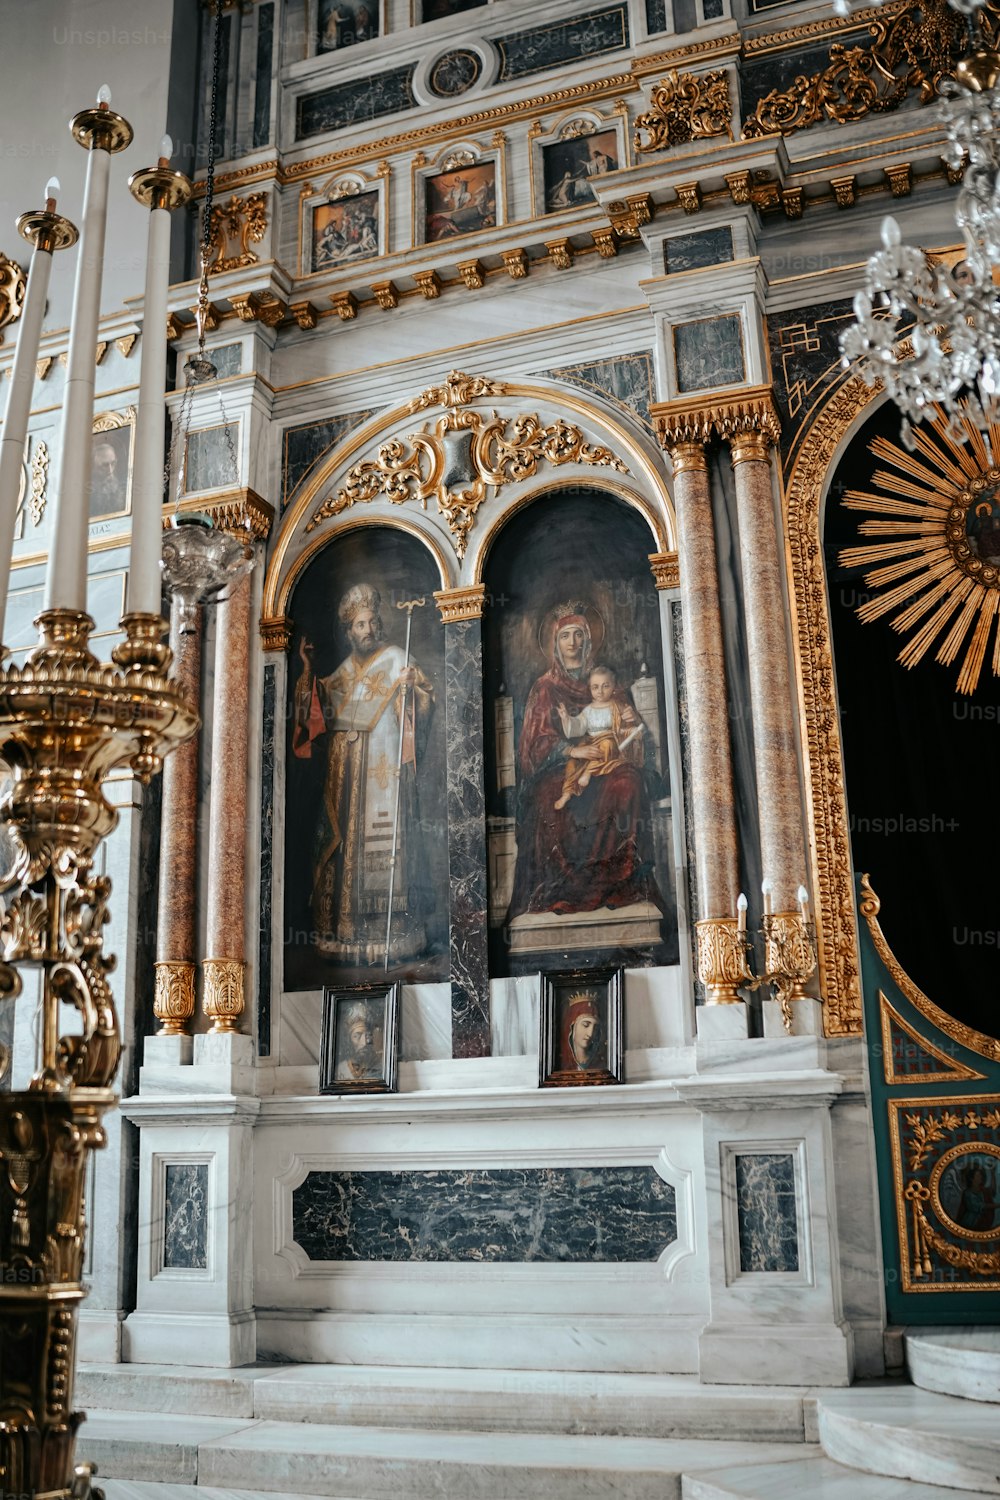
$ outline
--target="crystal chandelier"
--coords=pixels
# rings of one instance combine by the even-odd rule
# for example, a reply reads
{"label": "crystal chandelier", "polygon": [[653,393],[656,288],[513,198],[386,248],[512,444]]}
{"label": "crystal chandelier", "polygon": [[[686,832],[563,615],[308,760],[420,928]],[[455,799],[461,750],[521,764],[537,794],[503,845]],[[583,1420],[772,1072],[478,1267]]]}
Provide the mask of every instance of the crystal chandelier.
{"label": "crystal chandelier", "polygon": [[1000,262],[1000,105],[1000,54],[982,45],[972,6],[957,5],[969,15],[973,49],[956,67],[954,80],[945,80],[940,89],[947,145],[941,156],[950,170],[965,171],[956,207],[956,221],[965,242],[965,258],[954,268],[931,263],[923,250],[904,244],[897,222],[891,216],[882,222],[882,248],[867,264],[866,289],[854,298],[857,320],[840,338],[845,368],[855,364],[868,386],[881,382],[903,415],[901,439],[910,450],[915,445],[912,424],[921,420],[936,406],[945,414],[953,437],[965,438],[967,419],[983,432],[1000,418],[1000,294],[994,283],[993,266]]}

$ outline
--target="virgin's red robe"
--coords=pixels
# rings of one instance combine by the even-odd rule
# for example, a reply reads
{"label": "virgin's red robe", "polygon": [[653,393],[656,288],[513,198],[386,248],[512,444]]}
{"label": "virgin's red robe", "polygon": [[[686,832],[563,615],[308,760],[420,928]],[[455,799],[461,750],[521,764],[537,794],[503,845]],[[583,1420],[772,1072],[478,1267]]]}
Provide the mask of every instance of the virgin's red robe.
{"label": "virgin's red robe", "polygon": [[[520,793],[517,826],[517,859],[509,919],[525,913],[573,913],[651,902],[661,910],[665,907],[655,879],[649,801],[643,771],[642,735],[622,752],[626,762],[605,776],[596,777],[560,811],[553,806],[561,794],[569,741],[564,737],[557,708],[559,702],[574,716],[592,700],[588,680],[574,678],[557,662],[537,680],[529,693],[518,748]],[[616,700],[622,708],[634,707],[627,692],[618,689]]]}

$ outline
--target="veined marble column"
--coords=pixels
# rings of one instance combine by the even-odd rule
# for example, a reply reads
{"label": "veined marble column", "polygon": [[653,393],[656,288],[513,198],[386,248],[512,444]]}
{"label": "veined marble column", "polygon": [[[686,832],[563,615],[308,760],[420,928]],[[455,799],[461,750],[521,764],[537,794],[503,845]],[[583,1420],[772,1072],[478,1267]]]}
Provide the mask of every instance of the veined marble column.
{"label": "veined marble column", "polygon": [[763,877],[771,883],[775,912],[796,912],[798,887],[806,881],[806,859],[798,760],[794,729],[795,716],[783,603],[784,593],[773,501],[770,449],[779,434],[778,417],[769,399],[757,413],[746,416],[741,429],[727,435],[735,479],[743,577]]}
{"label": "veined marble column", "polygon": [[669,446],[673,469],[687,685],[697,876],[703,920],[734,915],[738,890],[738,857],[724,657],[713,519],[705,448],[701,442],[683,441]]}
{"label": "veined marble column", "polygon": [[242,577],[218,612],[213,708],[206,953],[203,963],[203,1009],[216,1033],[237,1031],[244,1008],[245,904],[245,856],[248,778],[249,702],[249,659],[251,616],[251,575]]}
{"label": "veined marble column", "polygon": [[452,1053],[455,1058],[490,1055],[490,1011],[488,961],[486,834],[485,810],[482,621],[485,585],[435,592],[445,625],[448,842],[449,849],[450,965],[452,992]]}
{"label": "veined marble column", "polygon": [[743,943],[737,929],[738,853],[724,655],[714,526],[704,436],[665,432],[665,440],[673,465],[675,510],[677,522],[688,719],[693,822],[700,918],[696,925],[699,975],[710,1003],[738,1003],[737,985],[747,974]]}
{"label": "veined marble column", "polygon": [[[162,801],[154,1010],[161,1036],[189,1034],[195,1005],[196,901],[197,862],[196,848],[199,742],[198,734],[165,759],[162,774]],[[184,695],[197,711],[200,701],[202,650],[202,610],[196,609],[191,630],[181,633],[179,604],[175,598],[172,610],[170,644],[174,654],[173,676]]]}

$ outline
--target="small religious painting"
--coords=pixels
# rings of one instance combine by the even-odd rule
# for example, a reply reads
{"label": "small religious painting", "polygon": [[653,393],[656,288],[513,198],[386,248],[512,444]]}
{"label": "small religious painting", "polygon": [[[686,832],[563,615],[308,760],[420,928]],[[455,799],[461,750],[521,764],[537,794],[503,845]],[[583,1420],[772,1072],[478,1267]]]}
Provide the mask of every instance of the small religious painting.
{"label": "small religious painting", "polygon": [[428,83],[432,93],[441,98],[452,98],[464,93],[477,82],[482,72],[482,62],[477,53],[467,47],[448,51],[434,61],[429,72]]}
{"label": "small religious painting", "polygon": [[91,521],[126,513],[129,507],[132,472],[133,443],[135,428],[135,408],[129,408],[123,413],[103,413],[95,418],[92,439],[88,514]]}
{"label": "small religious painting", "polygon": [[426,179],[425,242],[433,242],[471,233],[494,226],[497,220],[496,163],[493,159],[434,174]]}
{"label": "small religious painting", "polygon": [[593,200],[592,184],[595,177],[618,170],[619,164],[618,132],[614,129],[580,135],[551,143],[543,148],[545,207],[546,213],[565,210]]}
{"label": "small religious painting", "polygon": [[379,191],[375,189],[317,205],[312,214],[311,225],[311,272],[317,272],[376,257],[379,253]]}
{"label": "small religious painting", "polygon": [[397,1085],[398,1030],[398,983],[341,990],[330,988],[324,989],[320,1059],[320,1092],[324,1094],[395,1092]]}
{"label": "small religious painting", "polygon": [[489,0],[422,0],[420,7],[420,21],[426,22],[459,14],[486,5]]}
{"label": "small religious painting", "polygon": [[944,1154],[932,1174],[931,1185],[932,1200],[953,1231],[966,1238],[986,1240],[1000,1238],[1000,1145],[985,1141],[975,1144],[969,1143],[953,1148]]}
{"label": "small religious painting", "polygon": [[659,600],[647,559],[655,541],[643,517],[612,495],[582,486],[541,496],[504,526],[488,557],[485,576],[489,596],[504,603],[484,616],[490,960],[492,975],[543,972],[589,962],[632,967],[677,962],[678,946],[674,887],[673,820],[667,747]]}
{"label": "small religious painting", "polygon": [[977,493],[966,508],[965,521],[966,538],[969,546],[976,557],[993,567],[1000,565],[1000,488],[994,485]]}
{"label": "small religious painting", "polygon": [[231,424],[192,431],[188,434],[185,451],[185,492],[199,492],[230,488],[238,485],[238,465],[239,425]]}
{"label": "small religious painting", "polygon": [[379,0],[320,0],[318,11],[317,51],[323,53],[337,50],[373,39],[379,35]]}
{"label": "small religious painting", "polygon": [[576,971],[557,971],[541,977],[539,1059],[540,1087],[557,1087],[623,1083],[623,969],[584,969]]}
{"label": "small religious painting", "polygon": [[739,384],[746,378],[739,316],[736,313],[673,326],[674,352],[678,392],[684,393]]}
{"label": "small religious painting", "polygon": [[366,984],[383,975],[411,983],[447,979],[449,873],[445,775],[444,630],[432,593],[440,584],[436,563],[422,543],[395,528],[370,527],[341,535],[319,554],[298,583],[292,601],[296,630],[292,644],[288,715],[284,916],[285,988],[310,989],[321,983]]}

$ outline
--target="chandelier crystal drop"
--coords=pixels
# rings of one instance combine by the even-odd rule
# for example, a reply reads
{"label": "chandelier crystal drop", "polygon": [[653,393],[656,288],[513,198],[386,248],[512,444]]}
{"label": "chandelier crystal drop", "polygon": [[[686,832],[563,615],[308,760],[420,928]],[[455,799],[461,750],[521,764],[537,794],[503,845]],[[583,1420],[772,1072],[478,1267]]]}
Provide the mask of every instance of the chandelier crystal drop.
{"label": "chandelier crystal drop", "polygon": [[965,258],[953,267],[931,261],[923,250],[904,244],[897,221],[890,217],[882,221],[882,248],[867,264],[866,289],[854,298],[856,321],[840,338],[845,369],[855,364],[867,385],[882,384],[903,415],[902,442],[913,450],[913,426],[937,406],[945,413],[955,436],[964,435],[966,419],[984,431],[1000,417],[1000,290],[994,282],[993,266],[1000,263],[1000,90],[1000,53],[978,47],[956,67],[956,80],[942,83],[942,117],[948,139],[942,158],[951,171],[965,170],[954,216],[965,242]]}

